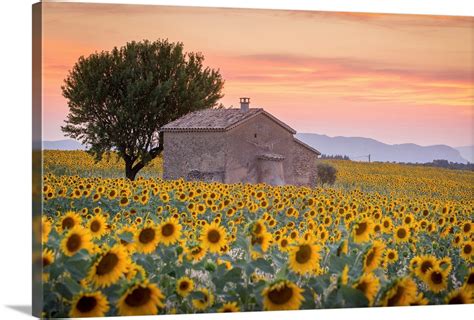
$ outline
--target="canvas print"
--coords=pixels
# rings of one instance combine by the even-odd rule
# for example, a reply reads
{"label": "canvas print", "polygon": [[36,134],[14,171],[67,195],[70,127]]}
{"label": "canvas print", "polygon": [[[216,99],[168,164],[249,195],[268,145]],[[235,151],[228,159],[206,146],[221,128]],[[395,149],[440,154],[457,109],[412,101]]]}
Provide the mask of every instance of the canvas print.
{"label": "canvas print", "polygon": [[474,80],[473,17],[407,15],[73,3],[39,3],[33,6],[34,83],[33,126],[33,245],[34,313],[43,317],[116,316],[451,304],[473,303],[474,275],[474,210],[473,122]]}

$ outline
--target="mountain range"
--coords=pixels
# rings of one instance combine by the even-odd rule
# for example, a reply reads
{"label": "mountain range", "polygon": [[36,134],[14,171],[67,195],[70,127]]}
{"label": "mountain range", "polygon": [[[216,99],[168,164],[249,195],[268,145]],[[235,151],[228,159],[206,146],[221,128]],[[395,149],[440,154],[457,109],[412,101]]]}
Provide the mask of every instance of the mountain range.
{"label": "mountain range", "polygon": [[[468,146],[455,148],[445,145],[422,146],[410,143],[392,145],[383,143],[373,139],[358,137],[330,137],[326,135],[311,133],[298,133],[297,138],[318,150],[323,154],[328,155],[347,155],[350,159],[367,161],[369,153],[372,161],[389,162],[401,162],[424,163],[442,159],[458,163],[465,163],[469,162],[474,163],[474,146]],[[68,140],[48,141],[43,141],[43,150],[85,150],[84,146],[75,140],[67,139]]]}
{"label": "mountain range", "polygon": [[[344,137],[340,136],[332,137],[325,135],[310,133],[301,133],[296,135],[298,139],[315,148],[323,154],[328,155],[346,155],[353,160],[363,160],[367,161],[369,153],[371,161],[390,162],[400,162],[423,163],[431,162],[434,160],[447,160],[451,162],[462,163],[473,162],[472,153],[474,146],[462,147],[462,151],[446,145],[421,146],[413,143],[397,144],[392,145],[383,143],[373,139],[358,137]],[[469,159],[462,156],[461,151],[466,157],[471,151],[471,156]]]}

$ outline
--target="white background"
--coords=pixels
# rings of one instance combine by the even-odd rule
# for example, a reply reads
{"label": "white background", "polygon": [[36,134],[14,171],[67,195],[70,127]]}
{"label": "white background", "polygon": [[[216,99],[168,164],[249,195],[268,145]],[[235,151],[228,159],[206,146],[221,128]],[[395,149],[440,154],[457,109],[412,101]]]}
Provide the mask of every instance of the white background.
{"label": "white background", "polygon": [[[1,9],[0,68],[0,120],[0,189],[0,319],[15,319],[28,318],[31,311],[31,149],[31,5],[36,1],[28,0],[3,0]],[[125,1],[117,0],[100,2],[125,3],[149,3],[175,5],[188,5],[269,8],[304,9],[343,11],[403,13],[415,13],[474,16],[474,0],[299,0],[255,0],[251,1],[237,0],[175,0]],[[286,319],[293,317],[308,319],[398,319],[453,319],[474,314],[474,305],[468,306],[447,306],[328,310],[289,312],[244,313],[229,315],[169,316],[166,319],[267,319]],[[150,317],[136,317],[136,319],[150,319]]]}

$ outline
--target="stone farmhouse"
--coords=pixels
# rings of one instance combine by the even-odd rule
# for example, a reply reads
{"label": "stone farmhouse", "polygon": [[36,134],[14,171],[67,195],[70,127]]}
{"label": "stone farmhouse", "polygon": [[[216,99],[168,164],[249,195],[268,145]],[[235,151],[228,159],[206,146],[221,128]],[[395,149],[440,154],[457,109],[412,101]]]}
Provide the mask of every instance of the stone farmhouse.
{"label": "stone farmhouse", "polygon": [[163,178],[168,179],[175,179],[182,178],[189,180],[215,181],[225,183],[266,183],[272,185],[282,185],[286,184],[314,186],[316,182],[316,160],[321,153],[299,140],[295,137],[296,131],[263,109],[249,107],[250,98],[240,98],[240,108],[218,109],[208,109],[190,113],[162,127],[164,143],[163,164]]}

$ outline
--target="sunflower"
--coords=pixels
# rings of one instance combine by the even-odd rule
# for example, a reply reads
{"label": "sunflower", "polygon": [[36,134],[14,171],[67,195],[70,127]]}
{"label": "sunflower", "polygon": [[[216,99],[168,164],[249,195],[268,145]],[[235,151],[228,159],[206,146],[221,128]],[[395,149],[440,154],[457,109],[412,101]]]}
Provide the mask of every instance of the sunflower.
{"label": "sunflower", "polygon": [[395,228],[394,233],[395,241],[398,243],[408,242],[408,241],[410,238],[410,230],[408,226],[406,226],[402,225]]}
{"label": "sunflower", "polygon": [[312,243],[301,238],[296,245],[290,248],[289,257],[289,268],[295,273],[304,275],[312,272],[317,269],[318,269],[320,256],[319,254],[320,248],[319,246]]}
{"label": "sunflower", "polygon": [[117,282],[123,274],[127,272],[131,262],[127,252],[124,247],[119,245],[115,245],[115,246],[101,254],[100,258],[94,264],[89,272],[88,276],[91,282],[100,287],[107,287]]}
{"label": "sunflower", "polygon": [[45,248],[44,250],[43,248],[42,259],[42,264],[43,268],[52,264],[54,261],[55,260],[54,253],[52,250]]}
{"label": "sunflower", "polygon": [[387,291],[382,299],[382,305],[387,306],[405,306],[409,305],[416,300],[417,296],[417,287],[415,282],[409,277],[405,277],[396,281],[394,285]]}
{"label": "sunflower", "polygon": [[431,269],[437,265],[437,258],[431,255],[422,255],[424,256],[419,256],[418,259],[417,265],[414,270],[416,275],[421,279],[425,279],[424,278],[430,269]]}
{"label": "sunflower", "polygon": [[465,241],[461,246],[461,253],[460,253],[463,258],[469,262],[470,262],[473,260],[474,252],[473,248],[474,244],[474,242],[472,241]]}
{"label": "sunflower", "polygon": [[72,211],[68,211],[61,219],[58,228],[60,232],[63,232],[81,224],[82,219],[80,215]]}
{"label": "sunflower", "polygon": [[41,233],[42,235],[41,239],[43,244],[47,242],[48,240],[49,235],[51,231],[51,223],[46,216],[43,216],[42,219]]}
{"label": "sunflower", "polygon": [[176,291],[181,297],[185,297],[189,295],[194,289],[194,284],[193,280],[188,277],[180,277],[182,278],[178,279],[176,286]]}
{"label": "sunflower", "polygon": [[263,305],[265,310],[295,310],[299,309],[304,299],[302,295],[303,289],[299,288],[296,284],[290,281],[286,280],[282,280],[266,287],[262,292],[263,300]]}
{"label": "sunflower", "polygon": [[177,219],[173,218],[171,218],[163,222],[157,227],[158,231],[159,239],[160,242],[167,246],[176,243],[181,236],[181,231],[182,227],[179,223]]}
{"label": "sunflower", "polygon": [[447,283],[448,273],[442,270],[439,266],[435,266],[427,271],[426,275],[423,279],[424,281],[428,286],[430,290],[436,293],[440,292],[446,289],[447,287]]}
{"label": "sunflower", "polygon": [[186,247],[185,252],[186,252],[186,256],[188,260],[191,260],[195,262],[199,262],[205,256],[207,252],[207,248],[202,248],[204,247],[197,245],[199,246],[196,246]]}
{"label": "sunflower", "polygon": [[107,222],[106,218],[102,215],[100,214],[96,214],[95,216],[91,218],[87,224],[87,228],[88,228],[93,238],[97,238],[100,239],[107,231]]}
{"label": "sunflower", "polygon": [[373,222],[369,218],[365,218],[355,224],[353,228],[352,234],[355,242],[360,243],[365,242],[369,240],[373,230]]}
{"label": "sunflower", "polygon": [[428,305],[429,301],[427,298],[423,296],[423,293],[420,293],[416,295],[415,299],[411,302],[410,301],[410,306]]}
{"label": "sunflower", "polygon": [[379,265],[382,258],[383,253],[385,246],[381,241],[374,241],[372,246],[366,253],[363,260],[363,266],[364,272],[368,273],[376,269]]}
{"label": "sunflower", "polygon": [[203,293],[203,297],[200,299],[193,299],[192,302],[193,307],[197,310],[202,311],[207,309],[207,308],[212,306],[214,302],[214,298],[213,294],[207,289],[205,288],[201,288],[196,291]]}
{"label": "sunflower", "polygon": [[379,289],[380,283],[379,279],[372,273],[364,273],[359,279],[353,286],[356,289],[362,292],[368,300],[369,301],[369,305],[373,305],[375,297]]}
{"label": "sunflower", "polygon": [[218,312],[224,313],[231,312],[240,312],[240,309],[237,303],[238,302],[228,302],[224,304],[223,305],[222,307],[218,309]]}
{"label": "sunflower", "polygon": [[109,308],[109,304],[107,298],[100,292],[98,291],[93,293],[83,293],[76,295],[73,299],[69,316],[74,318],[81,317],[103,317],[108,312]]}
{"label": "sunflower", "polygon": [[124,273],[124,275],[129,281],[137,278],[140,282],[141,281],[147,278],[146,272],[144,268],[140,265],[132,261],[129,265],[127,270],[128,271]]}
{"label": "sunflower", "polygon": [[466,276],[464,286],[465,287],[473,291],[474,291],[474,267],[471,267],[469,270],[469,272]]}
{"label": "sunflower", "polygon": [[115,234],[118,242],[131,254],[134,250],[135,246],[133,240],[129,242],[121,238],[120,236],[126,234],[124,233],[128,233],[133,236],[136,232],[136,228],[132,226],[125,226],[118,230]]}
{"label": "sunflower", "polygon": [[398,251],[393,249],[387,249],[385,252],[385,260],[389,263],[391,264],[396,262],[398,259]]}
{"label": "sunflower", "polygon": [[147,254],[152,253],[156,248],[159,242],[159,238],[158,233],[156,227],[152,224],[147,225],[143,227],[135,232],[135,240],[134,238],[135,249],[139,252]]}
{"label": "sunflower", "polygon": [[[253,258],[256,258],[260,256],[262,252],[266,252],[269,248],[269,247],[272,242],[272,237],[271,233],[267,232],[262,232],[258,235],[252,235],[251,237],[252,253]],[[256,245],[258,249],[259,250],[254,250],[252,249],[256,249]]]}
{"label": "sunflower", "polygon": [[61,240],[61,249],[66,256],[72,256],[80,250],[83,249],[87,250],[89,253],[92,251],[93,247],[90,234],[84,229],[78,225],[69,230],[65,237]]}
{"label": "sunflower", "polygon": [[449,293],[445,300],[446,304],[470,304],[474,303],[474,295],[473,291],[468,289],[464,287],[453,290]]}
{"label": "sunflower", "polygon": [[259,235],[267,231],[265,224],[266,223],[262,220],[258,220],[252,225],[251,230],[253,235]]}
{"label": "sunflower", "polygon": [[119,315],[125,316],[142,315],[155,315],[158,313],[158,309],[164,307],[164,296],[159,288],[154,284],[149,284],[148,281],[144,281],[129,288],[119,299],[117,305]]}
{"label": "sunflower", "polygon": [[449,274],[451,272],[452,268],[452,262],[450,257],[443,257],[437,261],[438,266],[444,271]]}
{"label": "sunflower", "polygon": [[220,253],[220,248],[227,244],[227,234],[224,228],[217,223],[213,222],[213,223],[207,225],[203,227],[200,238],[202,245],[210,251],[208,252],[216,253]]}
{"label": "sunflower", "polygon": [[288,237],[284,237],[284,236],[280,238],[277,243],[280,251],[285,252],[289,251],[289,247],[290,241]]}
{"label": "sunflower", "polygon": [[474,223],[472,222],[465,222],[462,226],[461,228],[463,233],[467,235],[469,235],[473,230],[474,232]]}

